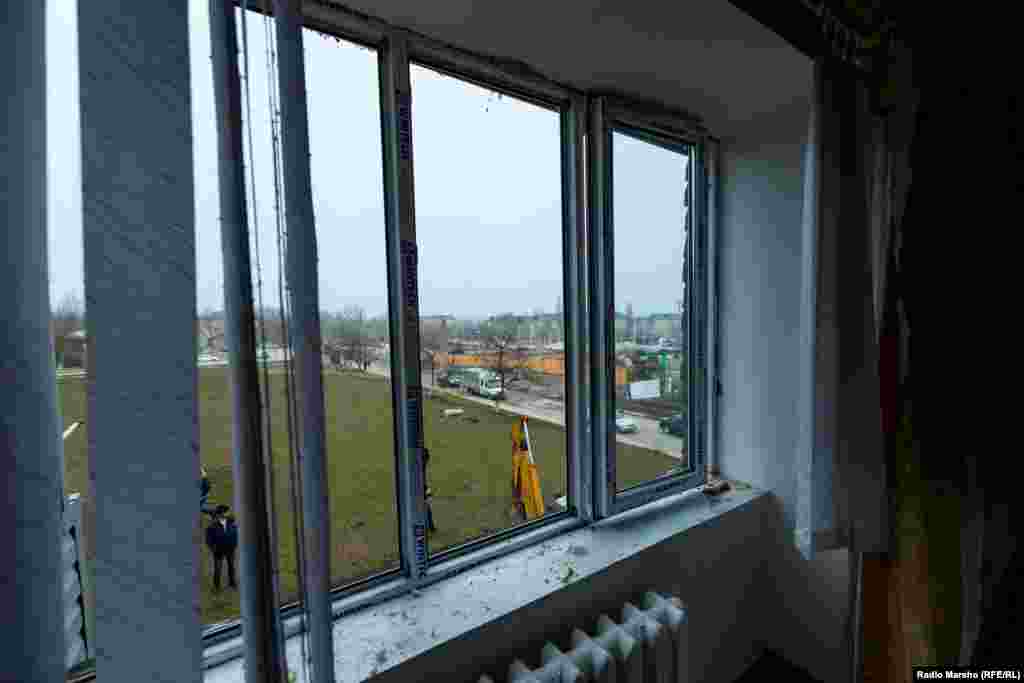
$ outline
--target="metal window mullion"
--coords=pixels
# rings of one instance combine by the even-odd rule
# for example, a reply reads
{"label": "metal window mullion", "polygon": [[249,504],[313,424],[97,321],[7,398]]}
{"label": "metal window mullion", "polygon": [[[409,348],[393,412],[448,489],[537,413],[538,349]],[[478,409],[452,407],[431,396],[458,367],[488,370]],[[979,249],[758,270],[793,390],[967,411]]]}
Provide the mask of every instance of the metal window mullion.
{"label": "metal window mullion", "polygon": [[290,336],[295,356],[297,423],[302,482],[305,586],[309,619],[312,680],[319,682],[334,681],[334,662],[330,599],[330,519],[327,486],[327,475],[318,284],[317,250],[311,184],[310,156],[300,0],[275,0],[274,7],[278,53],[278,72],[280,93],[281,143],[287,230],[285,266],[291,305]]}
{"label": "metal window mullion", "polygon": [[706,325],[706,211],[705,148],[703,144],[697,144],[694,149],[689,188],[692,207],[689,218],[691,228],[690,251],[690,276],[686,287],[690,292],[690,341],[693,351],[690,364],[691,434],[689,446],[693,453],[693,469],[700,472],[706,465],[706,390],[707,386]]}
{"label": "metal window mullion", "polygon": [[699,151],[695,149],[688,166],[690,207],[687,217],[686,265],[685,276],[686,323],[687,387],[687,440],[686,444],[688,463],[692,471],[699,471],[701,467],[698,428],[699,420],[696,387],[699,351],[696,345],[695,329],[696,325],[695,306],[697,299],[694,284],[694,262],[698,220],[694,219],[699,210],[698,203],[699,194],[693,191],[698,179]]}
{"label": "metal window mullion", "polygon": [[264,462],[263,425],[254,325],[254,312],[244,171],[240,85],[233,0],[211,0],[209,5],[215,103],[218,127],[218,163],[224,281],[225,329],[229,354],[233,416],[233,469],[237,506],[244,522],[240,530],[240,582],[242,621],[245,645],[246,679],[251,682],[281,679],[284,664],[278,608],[279,598],[275,590],[271,560],[276,550],[272,543]]}
{"label": "metal window mullion", "polygon": [[592,518],[592,498],[588,489],[590,463],[587,457],[582,423],[584,394],[581,379],[582,334],[581,323],[585,314],[582,294],[580,290],[581,246],[583,238],[585,204],[583,200],[581,183],[583,131],[585,123],[585,101],[579,97],[561,112],[562,203],[563,207],[563,307],[565,375],[565,420],[568,451],[567,473],[568,503],[583,520]]}
{"label": "metal window mullion", "polygon": [[590,201],[588,209],[589,223],[588,228],[590,299],[591,391],[591,446],[593,457],[593,472],[594,518],[602,518],[611,514],[615,488],[614,452],[608,427],[609,415],[608,409],[613,385],[609,386],[609,374],[614,371],[614,362],[609,369],[608,357],[609,319],[608,310],[613,304],[609,267],[612,255],[611,235],[610,176],[610,136],[604,113],[604,97],[591,99],[588,126],[588,190]]}
{"label": "metal window mullion", "polygon": [[380,78],[386,234],[390,312],[391,373],[396,445],[396,481],[397,485],[400,550],[402,569],[415,585],[426,576],[428,559],[427,554],[425,494],[422,469],[423,441],[417,267],[413,175],[411,115],[411,92],[408,45],[403,34],[396,32],[389,35],[382,51]]}
{"label": "metal window mullion", "polygon": [[718,400],[719,370],[718,347],[718,231],[717,226],[718,146],[716,141],[709,139],[704,142],[705,152],[705,188],[701,189],[705,196],[705,229],[707,237],[707,258],[708,262],[706,282],[707,294],[707,332],[706,336],[707,354],[706,428],[708,433],[706,457],[708,464],[717,469],[720,463],[717,450],[718,438]]}

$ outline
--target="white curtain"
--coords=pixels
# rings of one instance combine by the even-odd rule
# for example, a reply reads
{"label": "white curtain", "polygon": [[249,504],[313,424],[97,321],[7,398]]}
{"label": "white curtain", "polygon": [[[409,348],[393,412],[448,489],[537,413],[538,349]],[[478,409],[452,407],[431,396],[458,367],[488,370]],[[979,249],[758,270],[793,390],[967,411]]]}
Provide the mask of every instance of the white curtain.
{"label": "white curtain", "polygon": [[819,550],[845,547],[862,552],[879,552],[888,549],[889,525],[885,455],[880,406],[879,357],[879,329],[892,216],[891,155],[887,145],[884,122],[871,111],[869,91],[853,71],[838,62],[820,58],[814,68],[814,94],[805,159],[801,352],[804,360],[801,393],[802,434],[798,463],[797,545],[808,556]]}

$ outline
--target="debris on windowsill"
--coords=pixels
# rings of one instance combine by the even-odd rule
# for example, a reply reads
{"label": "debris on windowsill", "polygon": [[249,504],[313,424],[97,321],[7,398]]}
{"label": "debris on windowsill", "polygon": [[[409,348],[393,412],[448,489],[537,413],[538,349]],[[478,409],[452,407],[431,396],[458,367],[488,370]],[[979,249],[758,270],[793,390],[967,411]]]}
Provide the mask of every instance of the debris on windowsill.
{"label": "debris on windowsill", "polygon": [[570,564],[566,568],[566,572],[560,579],[562,584],[566,585],[572,582],[578,575],[576,571],[575,567]]}
{"label": "debris on windowsill", "polygon": [[723,479],[716,479],[707,482],[703,488],[703,493],[706,495],[719,495],[729,490],[730,486],[729,482]]}

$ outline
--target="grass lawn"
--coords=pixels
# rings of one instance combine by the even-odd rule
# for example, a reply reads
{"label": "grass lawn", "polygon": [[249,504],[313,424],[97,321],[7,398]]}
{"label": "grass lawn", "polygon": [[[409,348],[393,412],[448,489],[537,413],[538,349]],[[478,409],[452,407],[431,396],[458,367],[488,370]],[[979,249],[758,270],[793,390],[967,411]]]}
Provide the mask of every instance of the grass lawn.
{"label": "grass lawn", "polygon": [[[390,389],[385,379],[371,374],[324,371],[332,547],[331,568],[335,586],[399,565]],[[424,402],[425,443],[432,454],[428,474],[437,533],[429,538],[433,552],[516,524],[512,511],[510,431],[515,418],[477,403],[447,396],[436,396]],[[230,390],[226,368],[200,369],[199,390],[201,456],[212,483],[210,502],[233,505]],[[283,374],[271,373],[271,389],[275,490],[278,531],[280,586],[284,602],[295,600],[297,586],[296,559],[290,491]],[[562,427],[535,419],[530,421],[530,433],[546,502],[565,494],[565,433]],[[650,450],[619,444],[618,468],[621,485],[628,486],[654,478],[677,464],[671,457]],[[212,568],[208,552],[202,547],[202,620],[208,624],[234,618],[239,614],[238,594],[232,590],[214,594],[211,589]],[[65,440],[66,489],[88,495],[87,424]],[[61,381],[60,394],[65,425],[86,418],[86,382],[80,378]],[[443,409],[459,406],[466,412],[458,418],[442,418]],[[181,502],[198,510],[198,480],[195,498]]]}

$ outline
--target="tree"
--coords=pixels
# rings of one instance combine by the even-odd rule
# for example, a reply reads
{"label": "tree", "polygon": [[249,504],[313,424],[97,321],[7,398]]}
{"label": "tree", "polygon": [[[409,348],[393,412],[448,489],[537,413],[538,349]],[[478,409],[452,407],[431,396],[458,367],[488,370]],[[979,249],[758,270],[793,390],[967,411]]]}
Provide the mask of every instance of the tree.
{"label": "tree", "polygon": [[225,347],[224,320],[222,313],[208,308],[199,313],[197,317],[197,331],[196,338],[199,353],[222,351]]}
{"label": "tree", "polygon": [[334,316],[323,326],[325,329],[323,346],[332,363],[339,367],[348,362],[364,373],[375,358],[365,309],[360,306],[354,305],[345,307],[340,314]]}
{"label": "tree", "polygon": [[448,344],[448,335],[447,322],[444,318],[439,320],[432,320],[422,321],[420,325],[420,335],[422,359],[431,368],[431,383],[434,384],[434,377],[437,366],[437,360],[438,354],[446,352]]}
{"label": "tree", "polygon": [[85,360],[81,344],[65,346],[65,338],[70,334],[84,328],[85,324],[84,306],[80,297],[74,292],[69,292],[64,295],[60,301],[52,311],[50,327],[54,343],[54,349],[57,356],[57,362],[66,366],[84,366]]}
{"label": "tree", "polygon": [[51,328],[55,339],[63,339],[66,335],[84,328],[84,306],[80,297],[75,292],[68,292],[62,298],[51,313]]}
{"label": "tree", "polygon": [[[518,349],[521,328],[523,324],[522,318],[511,314],[503,314],[492,318],[481,324],[480,333],[484,348],[493,354],[492,367],[498,375],[500,386],[503,392],[506,385],[506,378],[513,366],[521,359],[523,354]],[[500,399],[496,399],[496,404]]]}

